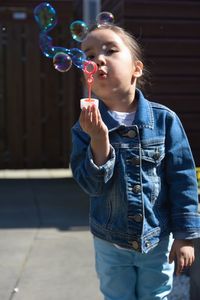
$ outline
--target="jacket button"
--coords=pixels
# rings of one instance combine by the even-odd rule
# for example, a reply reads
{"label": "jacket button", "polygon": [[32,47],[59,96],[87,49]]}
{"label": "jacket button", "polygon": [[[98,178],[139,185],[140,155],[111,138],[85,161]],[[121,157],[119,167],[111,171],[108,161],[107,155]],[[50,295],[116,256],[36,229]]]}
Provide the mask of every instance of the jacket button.
{"label": "jacket button", "polygon": [[130,138],[134,138],[136,135],[136,131],[134,130],[129,130],[126,135]]}
{"label": "jacket button", "polygon": [[143,218],[142,214],[136,214],[138,215],[135,215],[131,218],[136,222],[142,222]]}
{"label": "jacket button", "polygon": [[146,247],[150,247],[151,245],[152,244],[148,241],[146,241],[145,244]]}
{"label": "jacket button", "polygon": [[139,185],[135,185],[133,188],[133,192],[136,193],[136,194],[141,192],[141,186]]}
{"label": "jacket button", "polygon": [[132,244],[132,246],[134,250],[138,250],[139,248],[139,243],[137,241],[133,241]]}

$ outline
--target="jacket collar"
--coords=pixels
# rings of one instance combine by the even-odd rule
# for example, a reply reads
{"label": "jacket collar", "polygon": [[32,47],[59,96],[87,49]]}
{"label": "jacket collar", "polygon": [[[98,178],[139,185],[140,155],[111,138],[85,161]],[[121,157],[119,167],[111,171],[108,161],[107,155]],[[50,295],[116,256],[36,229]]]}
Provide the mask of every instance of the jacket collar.
{"label": "jacket collar", "polygon": [[[147,99],[145,99],[142,93],[139,89],[136,89],[136,98],[138,102],[137,109],[134,122],[133,121],[133,125],[137,125],[139,129],[140,128],[148,128],[153,129],[154,127],[154,123],[153,112],[152,107],[150,103]],[[107,126],[110,132],[116,129],[122,125],[116,121],[109,112],[109,110],[107,106],[101,101],[100,102],[99,107],[103,121]]]}

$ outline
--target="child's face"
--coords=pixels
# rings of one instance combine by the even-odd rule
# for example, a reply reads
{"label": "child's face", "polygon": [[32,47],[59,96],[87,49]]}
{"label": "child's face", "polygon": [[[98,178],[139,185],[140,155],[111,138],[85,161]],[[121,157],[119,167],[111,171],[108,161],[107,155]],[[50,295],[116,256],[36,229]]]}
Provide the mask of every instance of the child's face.
{"label": "child's face", "polygon": [[94,61],[98,66],[98,70],[94,77],[94,81],[92,89],[96,96],[105,101],[108,102],[108,99],[119,97],[124,97],[125,94],[129,95],[134,90],[135,92],[135,85],[134,83],[137,76],[138,68],[137,64],[138,62],[134,60],[130,51],[130,50],[119,35],[110,29],[96,29],[88,34],[87,38],[82,44],[82,48],[85,52],[87,56],[88,60]]}

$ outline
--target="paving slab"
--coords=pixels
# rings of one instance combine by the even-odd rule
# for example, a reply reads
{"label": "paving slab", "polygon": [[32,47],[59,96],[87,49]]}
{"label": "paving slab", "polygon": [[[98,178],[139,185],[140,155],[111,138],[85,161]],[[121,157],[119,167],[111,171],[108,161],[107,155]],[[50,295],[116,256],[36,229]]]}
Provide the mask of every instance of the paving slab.
{"label": "paving slab", "polygon": [[81,232],[75,231],[68,234],[57,233],[48,229],[45,229],[40,231],[35,241],[17,287],[19,290],[12,299],[19,300],[34,300],[38,299],[47,300],[73,300],[77,299],[92,300],[98,300],[102,299],[99,293],[98,284],[94,268],[94,260],[91,235],[87,232]]}
{"label": "paving slab", "polygon": [[89,231],[88,222],[88,215],[89,205],[88,198],[80,189],[72,178],[54,178],[56,177],[35,179],[31,178],[22,178],[14,179],[7,173],[7,179],[4,178],[0,179],[0,300],[75,300],[79,299],[86,300],[101,300],[102,298],[99,292],[98,283],[95,271],[92,237]]}

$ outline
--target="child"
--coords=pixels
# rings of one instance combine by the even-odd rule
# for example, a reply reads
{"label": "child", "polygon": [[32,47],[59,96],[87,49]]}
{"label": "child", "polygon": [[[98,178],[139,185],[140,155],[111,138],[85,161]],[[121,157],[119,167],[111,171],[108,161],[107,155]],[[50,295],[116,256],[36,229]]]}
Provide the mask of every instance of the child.
{"label": "child", "polygon": [[100,283],[100,287],[105,300],[143,300],[166,299],[172,288],[172,282],[175,260],[176,262],[176,274],[180,274],[184,268],[190,266],[194,260],[194,252],[192,240],[200,236],[200,219],[197,211],[198,205],[197,184],[194,164],[189,144],[182,126],[176,114],[164,106],[146,100],[140,90],[136,88],[143,71],[140,48],[134,38],[121,28],[114,25],[104,25],[98,28],[93,28],[82,43],[82,49],[86,52],[88,59],[94,61],[98,67],[98,72],[94,75],[93,92],[100,101],[99,109],[94,106],[82,110],[79,121],[74,126],[72,130],[72,137],[73,147],[71,157],[71,166],[74,177],[86,193],[90,194],[90,225],[94,238],[94,243],[96,258],[96,268]]}

